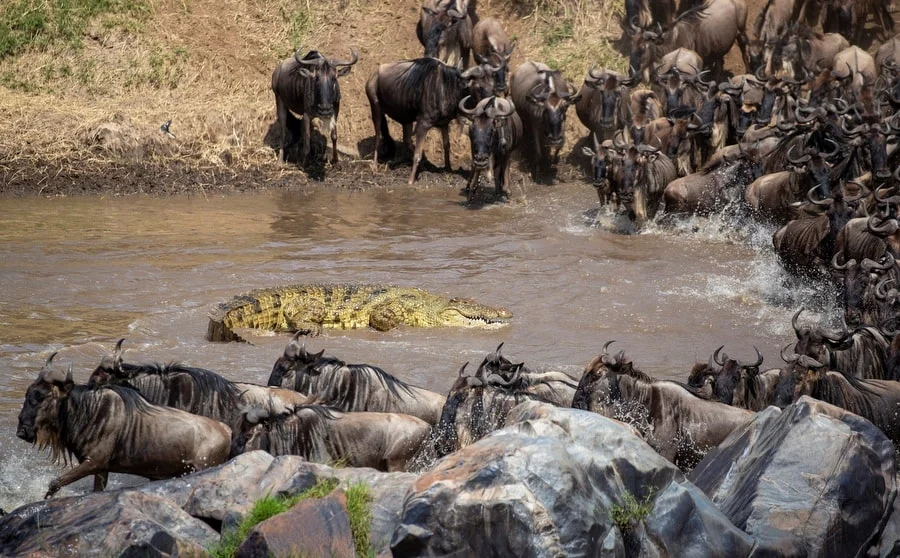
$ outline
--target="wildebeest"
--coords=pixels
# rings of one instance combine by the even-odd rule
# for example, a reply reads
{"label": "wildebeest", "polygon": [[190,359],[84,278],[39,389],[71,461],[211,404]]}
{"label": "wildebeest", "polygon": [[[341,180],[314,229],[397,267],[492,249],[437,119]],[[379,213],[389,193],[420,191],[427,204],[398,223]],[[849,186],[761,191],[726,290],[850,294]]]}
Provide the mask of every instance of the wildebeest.
{"label": "wildebeest", "polygon": [[781,47],[780,60],[772,59],[766,69],[766,73],[773,75],[781,73],[790,78],[799,79],[814,75],[821,67],[831,68],[836,54],[850,46],[846,38],[837,33],[818,33],[806,26],[797,26],[790,29]]}
{"label": "wildebeest", "polygon": [[617,180],[613,188],[624,211],[637,226],[654,217],[659,207],[665,187],[676,178],[676,171],[672,161],[657,149],[648,145],[641,144],[636,146],[632,145],[625,148],[616,175]]}
{"label": "wildebeest", "polygon": [[712,381],[712,396],[721,403],[753,411],[760,411],[772,404],[775,388],[780,378],[780,369],[772,369],[761,372],[759,368],[764,358],[754,346],[757,356],[755,362],[747,363],[729,357],[722,350],[724,346],[718,348],[711,356],[708,364],[699,369],[699,376],[693,372],[688,384],[692,387],[700,387],[707,378]]}
{"label": "wildebeest", "polygon": [[820,25],[827,32],[836,32],[842,34],[856,44],[862,43],[865,36],[865,26],[870,15],[878,22],[880,29],[884,32],[889,32],[893,29],[894,23],[891,11],[891,0],[803,0],[799,16],[802,21]]}
{"label": "wildebeest", "polygon": [[324,350],[317,353],[310,353],[299,341],[299,335],[295,335],[287,345],[282,356],[277,359],[267,382],[269,386],[281,386],[311,397],[317,403],[349,412],[365,411],[402,413],[420,418],[433,425],[437,422],[446,398],[429,390],[408,384],[375,366],[364,364],[348,364],[336,358],[324,355]]}
{"label": "wildebeest", "polygon": [[553,70],[543,63],[527,61],[517,67],[511,80],[510,91],[511,97],[523,124],[525,135],[529,140],[529,144],[533,176],[537,177],[542,166],[555,166],[558,161],[560,151],[564,144],[566,115],[569,105],[577,102],[580,97],[559,71]]}
{"label": "wildebeest", "polygon": [[417,469],[427,468],[434,460],[475,442],[491,432],[504,426],[509,411],[519,403],[530,400],[568,407],[575,392],[576,381],[565,373],[553,371],[537,372],[529,370],[522,364],[514,364],[500,354],[501,345],[495,352],[487,355],[474,374],[465,374],[466,363],[459,369],[459,377],[449,391],[439,422],[417,456],[413,459]]}
{"label": "wildebeest", "polygon": [[601,353],[585,368],[571,407],[597,412],[605,416],[625,422],[635,427],[658,453],[682,468],[692,468],[708,450],[718,445],[735,429],[750,421],[754,414],[746,410],[703,399],[692,393],[688,386],[676,382],[655,379],[634,368],[632,361],[621,352],[612,357],[606,352],[611,342],[607,342]]}
{"label": "wildebeest", "polygon": [[895,444],[900,443],[900,382],[891,380],[861,379],[840,372],[830,371],[826,365],[809,356],[792,354],[784,357],[788,365],[783,370],[776,391],[775,404],[783,408],[794,402],[804,394],[845,409],[870,421],[884,432]]}
{"label": "wildebeest", "polygon": [[468,66],[469,53],[472,47],[472,37],[473,23],[467,12],[467,2],[462,2],[461,7],[456,0],[426,0],[416,27],[416,33],[420,42],[424,47],[424,56],[436,58],[461,70]]}
{"label": "wildebeest", "polygon": [[602,143],[598,141],[596,134],[591,133],[591,136],[593,148],[583,145],[582,152],[591,159],[591,171],[592,185],[597,191],[601,206],[610,203],[612,193],[611,182],[614,178],[613,174],[615,163],[614,158],[618,158],[618,154],[613,148],[611,140],[607,140]]}
{"label": "wildebeest", "polygon": [[[884,289],[888,283],[900,280],[900,268],[895,263],[894,257],[888,252],[883,257],[876,260],[865,258],[858,264],[852,259],[842,264],[838,263],[838,254],[833,258],[832,266],[841,277],[841,296],[844,307],[844,320],[851,328],[866,325],[877,325],[894,316],[895,308],[887,301],[888,295]],[[895,379],[886,375],[886,379]]]}
{"label": "wildebeest", "polygon": [[430,430],[429,424],[418,418],[399,413],[358,412],[346,413],[321,405],[303,405],[279,414],[272,414],[267,411],[248,410],[235,429],[231,445],[231,457],[253,450],[263,450],[273,455],[299,455],[312,462],[331,464],[344,461],[350,467],[369,467],[384,471],[403,471],[411,457],[416,453]]}
{"label": "wildebeest", "polygon": [[212,371],[176,363],[165,364],[136,364],[123,362],[122,339],[118,342],[112,355],[105,356],[91,375],[89,385],[96,387],[107,385],[116,385],[133,389],[140,393],[142,397],[152,404],[176,408],[220,421],[233,428],[239,420],[243,408],[251,406],[258,407],[270,407],[273,412],[279,412],[296,405],[308,403],[308,398],[294,390],[230,381]]}
{"label": "wildebeest", "polygon": [[411,134],[412,124],[416,123],[412,168],[408,183],[413,184],[421,160],[425,137],[433,126],[441,129],[444,154],[445,170],[451,170],[450,153],[449,124],[458,115],[458,102],[467,95],[473,95],[478,99],[491,95],[492,91],[471,91],[471,80],[484,74],[484,69],[478,65],[463,72],[434,58],[421,58],[415,60],[381,64],[366,83],[366,94],[370,104],[375,132],[375,144],[374,161],[377,165],[382,142],[386,141],[393,147],[393,142],[388,131],[386,115],[403,125],[404,143],[408,143]]}
{"label": "wildebeest", "polygon": [[793,352],[802,356],[808,356],[824,364],[829,369],[862,379],[881,379],[896,380],[900,378],[889,378],[884,375],[884,364],[889,343],[877,327],[863,326],[851,332],[845,328],[840,331],[827,329],[819,325],[801,327],[798,320],[803,308],[796,312],[791,321],[797,339]]}
{"label": "wildebeest", "polygon": [[744,199],[748,208],[753,216],[758,219],[780,225],[798,217],[797,210],[795,204],[802,199],[802,189],[805,184],[805,174],[792,171],[780,171],[780,172],[764,174],[747,186],[744,195]]}
{"label": "wildebeest", "polygon": [[516,46],[515,41],[511,43],[499,21],[493,18],[484,18],[475,25],[472,34],[472,49],[475,59],[479,64],[499,62],[501,67],[495,76],[495,87],[494,94],[499,95],[506,95],[508,88],[507,72],[511,55]]}
{"label": "wildebeest", "polygon": [[898,62],[900,62],[900,34],[881,44],[876,52],[874,59],[879,75],[892,74],[891,70],[895,70]]}
{"label": "wildebeest", "polygon": [[590,68],[580,91],[578,100],[575,105],[576,114],[581,122],[602,141],[611,138],[616,131],[622,129],[631,123],[630,98],[629,87],[633,86],[633,81],[616,72],[603,69],[598,71]]}
{"label": "wildebeest", "polygon": [[289,110],[303,117],[302,134],[301,163],[305,163],[310,149],[311,120],[316,117],[327,123],[332,143],[332,164],[337,164],[337,128],[336,123],[340,107],[341,95],[338,78],[347,75],[358,60],[358,56],[355,50],[351,50],[352,56],[350,61],[342,61],[327,58],[317,51],[312,50],[301,58],[299,48],[292,58],[287,58],[278,65],[272,75],[271,87],[275,97],[277,117],[280,125],[282,145],[279,151],[279,160],[284,162],[287,143],[287,127]]}
{"label": "wildebeest", "polygon": [[745,60],[746,72],[756,73],[761,68],[765,68],[768,72],[775,73],[768,68],[772,55],[772,51],[786,29],[792,22],[792,17],[795,10],[795,0],[768,0],[758,15],[753,27],[754,33],[754,38],[748,40],[748,45]]}
{"label": "wildebeest", "polygon": [[459,106],[460,114],[470,120],[469,135],[472,158],[472,175],[466,187],[467,199],[470,203],[476,192],[480,175],[490,167],[495,184],[495,195],[497,199],[507,199],[509,195],[510,167],[511,155],[520,142],[523,134],[522,122],[512,101],[498,97],[490,97],[480,101],[472,110],[465,108],[466,99],[461,100]]}
{"label": "wildebeest", "polygon": [[876,81],[878,74],[874,58],[865,51],[856,46],[851,46],[835,54],[832,63],[832,76],[843,84],[845,88],[855,96],[858,96],[864,84],[872,84]]}
{"label": "wildebeest", "polygon": [[743,54],[746,50],[746,36],[745,31],[747,10],[744,0],[709,0],[702,5],[681,14],[669,28],[665,29],[657,26],[657,30],[643,29],[634,29],[629,66],[642,73],[664,54],[681,47],[695,51],[704,61],[704,67],[710,69],[714,78],[718,79],[722,73],[725,54],[729,51],[736,40]]}
{"label": "wildebeest", "polygon": [[67,463],[73,456],[79,464],[51,482],[45,497],[50,497],[61,488],[89,475],[95,475],[94,490],[104,490],[109,472],[133,474],[153,479],[163,479],[186,474],[222,463],[228,458],[232,430],[223,423],[176,409],[151,405],[133,390],[116,386],[97,388],[74,384],[70,367],[67,375],[51,368],[54,352],[47,360],[36,381],[29,386],[18,420],[17,436],[27,442],[49,449],[53,458]]}

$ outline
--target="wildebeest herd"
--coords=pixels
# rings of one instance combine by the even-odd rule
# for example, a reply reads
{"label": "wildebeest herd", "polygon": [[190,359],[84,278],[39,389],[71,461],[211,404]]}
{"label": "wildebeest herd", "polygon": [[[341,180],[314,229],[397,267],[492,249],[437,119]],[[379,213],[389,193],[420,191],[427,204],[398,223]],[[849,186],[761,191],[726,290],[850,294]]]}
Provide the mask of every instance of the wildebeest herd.
{"label": "wildebeest herd", "polygon": [[[96,475],[95,489],[103,489],[108,472],[128,472],[158,479],[208,467],[251,449],[388,470],[419,469],[502,426],[511,407],[524,400],[535,400],[597,412],[627,422],[661,454],[686,469],[769,404],[784,407],[808,394],[870,419],[896,443],[900,440],[900,222],[900,117],[900,37],[882,43],[874,57],[856,46],[869,30],[884,36],[894,27],[888,0],[768,0],[748,35],[744,0],[668,1],[627,0],[623,29],[630,38],[630,73],[589,67],[579,91],[559,72],[538,61],[525,61],[507,78],[509,60],[514,48],[496,19],[478,20],[473,1],[427,0],[416,30],[426,50],[423,58],[384,64],[365,83],[375,131],[375,163],[393,152],[386,117],[399,121],[413,157],[409,182],[415,181],[427,131],[435,126],[442,131],[445,163],[449,169],[449,124],[459,116],[470,120],[473,176],[466,187],[471,198],[485,169],[492,172],[498,198],[508,194],[510,154],[521,146],[530,150],[535,177],[556,164],[564,144],[566,111],[571,104],[589,131],[590,179],[601,200],[640,225],[662,211],[673,216],[731,211],[736,219],[755,219],[779,226],[772,243],[788,274],[833,285],[844,313],[838,327],[803,322],[803,308],[791,320],[797,339],[781,351],[783,366],[762,371],[763,355],[747,362],[728,357],[721,346],[705,361],[681,372],[687,382],[655,379],[640,371],[625,352],[609,353],[609,341],[577,380],[559,371],[534,371],[493,351],[470,375],[464,368],[446,396],[413,386],[375,366],[349,363],[308,350],[296,335],[275,364],[267,386],[231,382],[211,371],[187,366],[125,363],[120,343],[82,386],[52,367],[52,355],[26,395],[16,435],[80,464],[52,483],[47,495],[84,476]],[[340,93],[337,80],[359,59],[354,50],[350,61],[331,60],[317,51],[299,52],[274,70],[272,85],[282,125],[289,110],[305,117],[301,156],[309,155],[309,117],[328,120],[335,161]],[[737,42],[748,73],[726,76],[722,57]]]}

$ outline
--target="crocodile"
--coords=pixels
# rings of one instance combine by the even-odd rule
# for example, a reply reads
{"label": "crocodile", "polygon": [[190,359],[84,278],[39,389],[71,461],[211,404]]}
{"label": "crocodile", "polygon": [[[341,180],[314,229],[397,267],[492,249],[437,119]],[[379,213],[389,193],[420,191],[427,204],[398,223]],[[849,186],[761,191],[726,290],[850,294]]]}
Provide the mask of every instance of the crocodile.
{"label": "crocodile", "polygon": [[253,290],[218,305],[209,312],[208,341],[227,341],[242,340],[234,329],[249,328],[279,332],[301,332],[312,335],[319,335],[324,328],[353,329],[370,327],[380,331],[386,331],[401,325],[420,327],[454,326],[476,328],[496,328],[507,324],[512,314],[506,309],[486,306],[471,300],[437,295],[418,288],[373,284],[300,284]]}

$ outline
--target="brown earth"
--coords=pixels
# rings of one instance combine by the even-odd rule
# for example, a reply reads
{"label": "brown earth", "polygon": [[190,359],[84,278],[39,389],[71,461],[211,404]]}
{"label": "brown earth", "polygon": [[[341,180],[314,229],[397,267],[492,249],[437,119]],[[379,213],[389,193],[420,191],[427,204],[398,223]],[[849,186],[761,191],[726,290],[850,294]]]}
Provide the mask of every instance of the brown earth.
{"label": "brown earth", "polygon": [[[422,0],[395,0],[369,4],[358,0],[163,0],[153,2],[150,16],[136,24],[92,21],[78,50],[59,46],[43,52],[29,52],[0,62],[0,122],[6,124],[0,138],[0,195],[135,194],[205,193],[303,185],[311,180],[339,187],[359,187],[383,183],[404,184],[409,166],[374,172],[370,164],[373,130],[363,84],[379,63],[422,55],[414,30]],[[342,81],[343,98],[338,122],[342,161],[339,169],[324,168],[321,163],[304,170],[294,163],[278,164],[273,147],[279,144],[270,84],[272,69],[300,43],[337,58],[348,58],[351,47],[358,49],[360,61]],[[479,0],[478,14],[499,18],[518,45],[512,60],[513,67],[527,59],[543,60],[562,68],[578,86],[589,64],[624,69],[625,61],[611,46],[620,36],[621,0]],[[468,167],[468,141],[460,124],[451,127],[454,168]],[[428,136],[426,154],[432,161],[442,161],[438,132]],[[587,131],[571,113],[568,146],[573,146]],[[743,72],[736,46],[727,59],[727,69]],[[749,0],[748,28],[765,0]],[[464,180],[423,173],[422,181]],[[163,134],[159,125],[170,119],[174,139]],[[314,145],[321,157],[324,139],[319,135]],[[564,168],[563,173],[578,178],[580,169]],[[392,135],[399,138],[399,127],[392,124]],[[526,180],[520,171],[515,179]]]}

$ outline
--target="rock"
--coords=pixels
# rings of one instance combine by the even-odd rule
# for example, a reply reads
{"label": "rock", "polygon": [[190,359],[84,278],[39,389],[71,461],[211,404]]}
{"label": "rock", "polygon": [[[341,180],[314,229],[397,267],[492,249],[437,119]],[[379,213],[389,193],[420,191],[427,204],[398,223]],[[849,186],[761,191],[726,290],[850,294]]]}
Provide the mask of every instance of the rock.
{"label": "rock", "polygon": [[884,434],[867,420],[832,405],[807,397],[803,397],[782,412],[772,407],[759,413],[751,423],[733,433],[717,448],[711,451],[691,473],[690,478],[736,526],[758,539],[758,555],[801,556],[857,556],[865,553],[882,529],[892,508],[897,489],[894,478],[894,446]]}
{"label": "rock", "polygon": [[192,517],[165,499],[130,490],[119,490],[66,498],[51,499],[23,506],[4,516],[0,523],[0,555],[5,556],[137,556],[159,557],[168,556],[207,556],[206,548],[219,541],[218,533],[202,521]]}
{"label": "rock", "polygon": [[[869,549],[868,556],[882,558],[895,558],[900,557],[900,498],[895,497],[892,510],[881,535],[879,542]],[[895,485],[897,481],[897,477],[895,474]]]}
{"label": "rock", "polygon": [[286,512],[262,522],[252,529],[248,536],[235,553],[235,558],[264,558],[268,556],[309,556],[356,557],[347,509],[347,499],[343,490],[337,489],[324,498],[302,501]]}
{"label": "rock", "polygon": [[446,554],[495,556],[518,555],[541,556],[579,556],[587,554],[661,556],[749,556],[754,541],[730,523],[697,488],[690,484],[676,467],[661,457],[628,427],[594,413],[526,401],[509,412],[506,427],[440,460],[433,470],[417,478],[406,500],[390,546],[395,556]]}
{"label": "rock", "polygon": [[256,501],[267,495],[296,495],[317,483],[320,479],[334,477],[339,479],[345,487],[360,481],[368,486],[372,497],[372,520],[370,541],[376,550],[386,549],[399,520],[404,498],[417,475],[409,473],[385,473],[366,468],[333,468],[320,464],[310,463],[297,456],[280,456],[276,458],[263,451],[253,451],[238,456],[222,465],[181,478],[149,483],[138,488],[142,492],[169,499],[188,513],[214,524],[234,524],[251,509]]}

